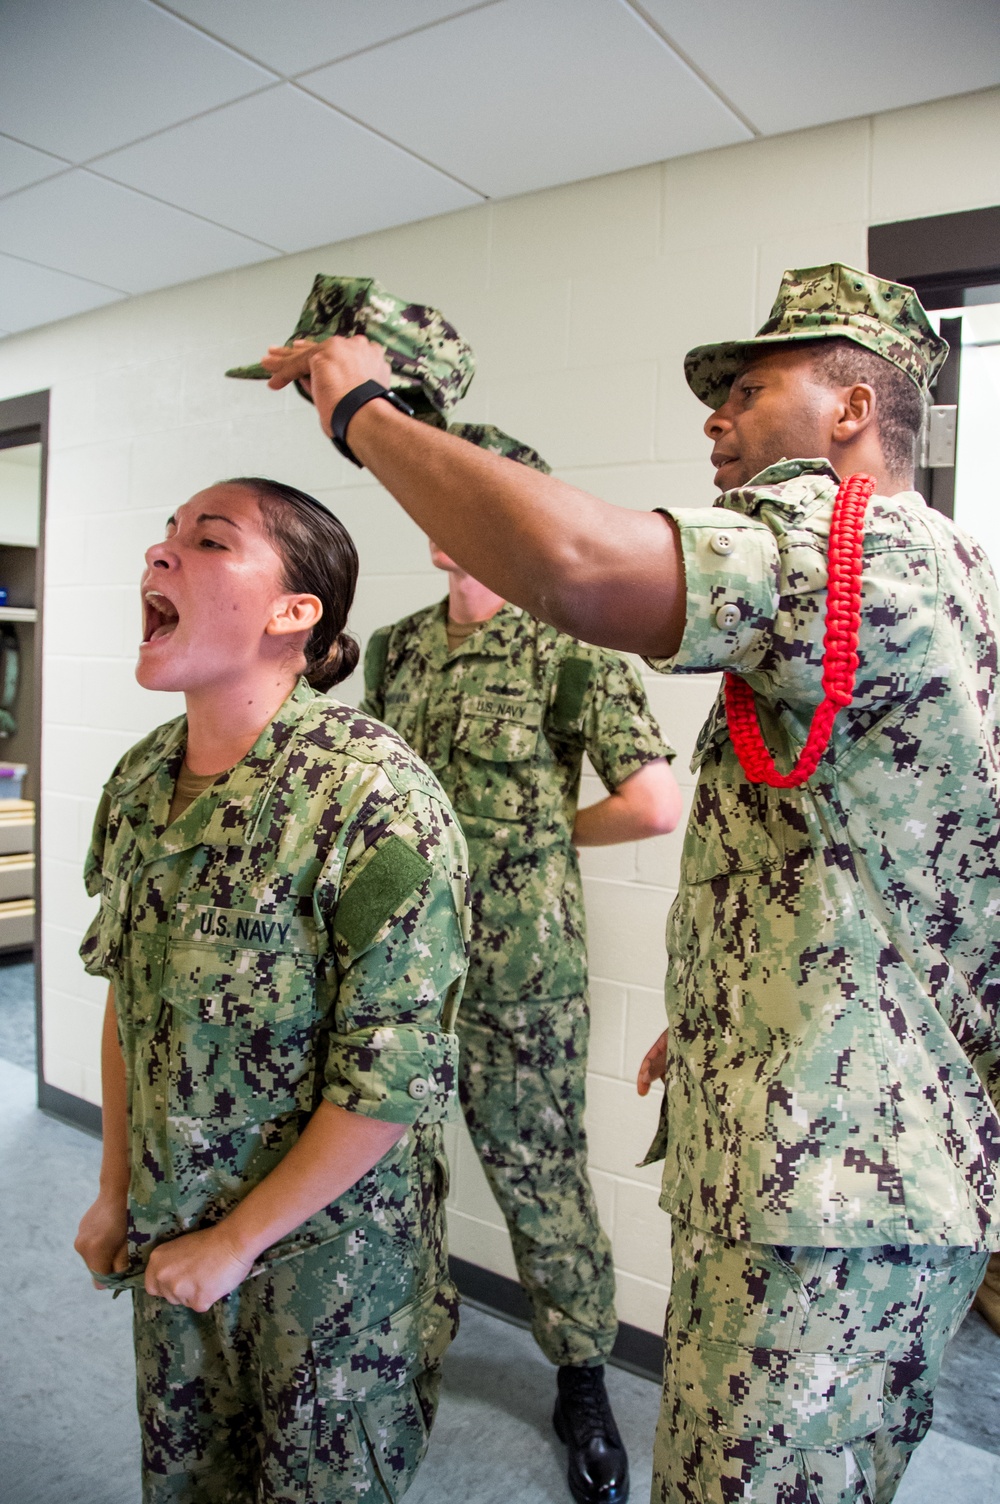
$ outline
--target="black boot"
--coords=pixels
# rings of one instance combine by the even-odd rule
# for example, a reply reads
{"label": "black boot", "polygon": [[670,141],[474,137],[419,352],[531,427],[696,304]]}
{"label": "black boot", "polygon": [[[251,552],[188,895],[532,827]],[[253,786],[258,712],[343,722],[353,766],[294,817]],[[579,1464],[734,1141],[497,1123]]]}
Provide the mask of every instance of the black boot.
{"label": "black boot", "polygon": [[552,1422],[559,1438],[568,1448],[568,1481],[570,1490],[577,1504],[624,1504],[629,1495],[629,1477],[627,1455],[611,1409],[605,1386],[604,1367],[561,1366],[558,1370],[558,1394]]}

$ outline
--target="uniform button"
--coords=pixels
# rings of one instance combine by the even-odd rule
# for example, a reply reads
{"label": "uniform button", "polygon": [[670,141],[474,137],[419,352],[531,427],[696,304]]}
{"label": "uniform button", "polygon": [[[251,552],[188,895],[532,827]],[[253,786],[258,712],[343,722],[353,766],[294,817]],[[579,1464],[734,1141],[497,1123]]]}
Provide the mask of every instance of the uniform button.
{"label": "uniform button", "polygon": [[411,1080],[408,1087],[408,1094],[412,1100],[422,1100],[429,1094],[430,1088],[429,1082],[426,1079],[417,1077]]}
{"label": "uniform button", "polygon": [[731,533],[724,531],[718,531],[711,536],[710,547],[717,555],[726,556],[732,553],[734,546],[734,542]]}
{"label": "uniform button", "polygon": [[717,626],[723,629],[729,629],[738,625],[742,618],[741,609],[734,603],[729,602],[720,606],[715,615],[715,619]]}

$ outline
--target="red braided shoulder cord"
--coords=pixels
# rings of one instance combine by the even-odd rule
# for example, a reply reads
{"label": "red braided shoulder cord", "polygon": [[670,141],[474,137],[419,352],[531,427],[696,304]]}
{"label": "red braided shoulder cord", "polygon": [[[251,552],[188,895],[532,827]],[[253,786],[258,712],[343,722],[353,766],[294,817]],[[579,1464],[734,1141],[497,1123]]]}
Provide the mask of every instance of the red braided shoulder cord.
{"label": "red braided shoulder cord", "polygon": [[730,673],[725,674],[725,698],[729,731],[736,753],[749,781],[779,788],[799,787],[812,776],[829,743],[838,709],[851,703],[858,664],[864,515],[876,483],[870,475],[854,474],[842,482],[835,501],[831,521],[828,568],[828,596],[824,639],[823,700],[814,712],[807,740],[791,772],[780,774],[761,734],[753,690],[744,678]]}

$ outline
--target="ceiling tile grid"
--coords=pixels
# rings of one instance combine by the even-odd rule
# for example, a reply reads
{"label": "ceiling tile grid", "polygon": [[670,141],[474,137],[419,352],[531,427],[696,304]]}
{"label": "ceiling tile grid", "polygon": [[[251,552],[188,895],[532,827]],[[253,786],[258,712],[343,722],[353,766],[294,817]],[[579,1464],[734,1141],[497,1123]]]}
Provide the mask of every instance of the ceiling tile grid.
{"label": "ceiling tile grid", "polygon": [[840,0],[835,7],[826,0],[755,0],[751,6],[736,0],[708,6],[701,0],[638,0],[639,7],[763,135],[770,135],[894,109],[993,86],[1000,81],[1000,12],[996,0]]}
{"label": "ceiling tile grid", "polygon": [[205,110],[247,94],[274,81],[274,75],[145,0],[5,0],[0,9],[0,132],[78,164]]}
{"label": "ceiling tile grid", "polygon": [[513,196],[765,136],[990,87],[1000,82],[1000,31],[994,0],[844,0],[833,10],[825,0],[720,0],[712,8],[694,0],[294,0],[2,0],[0,21],[0,333],[26,329],[112,300],[433,216],[492,198]]}
{"label": "ceiling tile grid", "polygon": [[289,252],[345,239],[377,229],[481,202],[479,196],[392,144],[287,83],[264,91],[102,158],[93,168],[101,175],[160,198],[239,233]]}
{"label": "ceiling tile grid", "polygon": [[302,77],[301,82],[330,103],[396,140],[403,139],[423,156],[489,197],[507,196],[750,138],[748,129],[629,7],[614,0],[574,0],[569,25],[565,5],[527,0],[506,0],[414,33]]}
{"label": "ceiling tile grid", "polygon": [[243,52],[247,56],[289,78],[462,13],[479,9],[498,0],[463,4],[458,0],[330,0],[295,0],[295,5],[282,5],[278,25],[276,0],[208,0],[158,0],[165,8],[205,29],[207,33]]}
{"label": "ceiling tile grid", "polygon": [[0,203],[0,252],[131,293],[139,293],[259,261],[278,253],[275,249],[79,169],[14,194]]}

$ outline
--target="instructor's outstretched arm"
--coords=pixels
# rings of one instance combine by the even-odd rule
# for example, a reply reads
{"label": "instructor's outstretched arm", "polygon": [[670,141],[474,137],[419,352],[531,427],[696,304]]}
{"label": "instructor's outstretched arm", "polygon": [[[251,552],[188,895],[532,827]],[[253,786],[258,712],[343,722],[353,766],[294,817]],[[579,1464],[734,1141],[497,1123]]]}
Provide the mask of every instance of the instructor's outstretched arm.
{"label": "instructor's outstretched arm", "polygon": [[[682,557],[676,528],[666,516],[618,508],[557,480],[406,417],[383,400],[365,404],[350,421],[349,447],[430,537],[475,578],[558,629],[595,644],[654,657],[670,657],[679,647],[686,615]],[[329,435],[333,408],[348,391],[371,379],[389,387],[393,378],[380,348],[359,336],[272,348],[263,360],[276,390],[295,380],[307,382],[324,432]]]}

